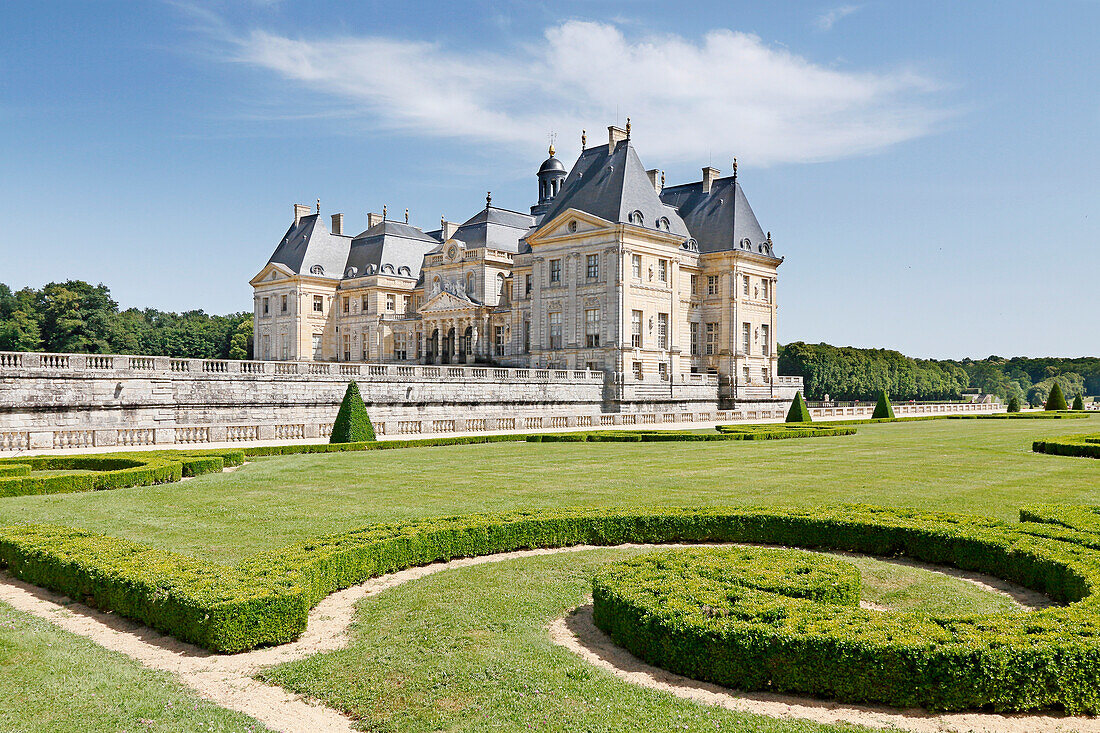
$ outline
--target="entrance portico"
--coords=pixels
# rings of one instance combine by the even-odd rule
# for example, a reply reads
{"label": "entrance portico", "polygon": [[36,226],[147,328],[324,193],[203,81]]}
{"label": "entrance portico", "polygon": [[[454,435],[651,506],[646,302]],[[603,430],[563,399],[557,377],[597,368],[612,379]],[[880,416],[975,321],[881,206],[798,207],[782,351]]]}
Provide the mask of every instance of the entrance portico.
{"label": "entrance portico", "polygon": [[482,342],[487,331],[485,325],[488,315],[486,307],[458,295],[444,291],[431,298],[420,310],[423,324],[423,331],[426,335],[424,352],[421,357],[425,364],[456,364],[473,363],[484,356],[486,351]]}

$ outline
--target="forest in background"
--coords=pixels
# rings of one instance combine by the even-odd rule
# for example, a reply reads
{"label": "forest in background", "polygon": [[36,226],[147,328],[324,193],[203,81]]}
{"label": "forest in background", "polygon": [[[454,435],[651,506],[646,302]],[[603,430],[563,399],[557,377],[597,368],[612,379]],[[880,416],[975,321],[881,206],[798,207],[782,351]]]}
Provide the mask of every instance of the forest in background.
{"label": "forest in background", "polygon": [[[120,311],[105,285],[72,280],[14,291],[0,282],[0,351],[40,351],[60,353],[106,353],[201,358],[249,359],[252,355],[252,314],[211,315],[199,310],[176,313],[132,308]],[[929,360],[912,358],[893,350],[856,348],[797,342],[779,346],[779,374],[804,377],[807,400],[821,400],[827,395],[836,400],[873,400],[884,389],[896,400],[955,400],[971,389],[993,394],[1006,401],[1013,397],[1035,404],[1044,402],[1053,384],[1058,381],[1065,395],[1100,395],[1100,358],[1042,358],[990,356],[980,360]]]}

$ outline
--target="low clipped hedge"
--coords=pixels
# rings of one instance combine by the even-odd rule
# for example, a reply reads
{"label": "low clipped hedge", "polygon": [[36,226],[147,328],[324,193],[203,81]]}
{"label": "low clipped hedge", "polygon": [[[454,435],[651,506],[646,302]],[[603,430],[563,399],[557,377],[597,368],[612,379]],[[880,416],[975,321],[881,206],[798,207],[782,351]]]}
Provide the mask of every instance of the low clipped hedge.
{"label": "low clipped hedge", "polygon": [[30,474],[31,468],[30,464],[10,463],[12,464],[0,464],[0,478],[7,478],[25,476]]}
{"label": "low clipped hedge", "polygon": [[657,430],[611,430],[584,432],[535,434],[526,436],[527,442],[683,442],[782,439],[854,434],[856,430],[848,428],[821,428],[806,426],[762,425],[744,426],[729,425],[717,427],[718,432],[661,431]]}
{"label": "low clipped hedge", "polygon": [[1044,440],[1037,440],[1033,442],[1032,447],[1033,452],[1053,455],[1077,457],[1100,458],[1100,434],[1091,434],[1089,435],[1073,435]]}
{"label": "low clipped hedge", "polygon": [[854,428],[829,424],[812,425],[808,424],[780,424],[766,425],[717,425],[715,429],[724,435],[736,440],[761,440],[852,435],[857,432]]}

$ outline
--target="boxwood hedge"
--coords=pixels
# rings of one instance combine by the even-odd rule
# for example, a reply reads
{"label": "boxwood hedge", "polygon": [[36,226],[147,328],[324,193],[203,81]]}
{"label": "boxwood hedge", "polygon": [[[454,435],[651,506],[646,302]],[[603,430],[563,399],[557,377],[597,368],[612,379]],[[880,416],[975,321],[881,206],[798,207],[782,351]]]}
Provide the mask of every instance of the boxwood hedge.
{"label": "boxwood hedge", "polygon": [[1100,433],[1092,434],[1063,436],[1053,439],[1033,441],[1032,452],[1063,456],[1100,458]]}

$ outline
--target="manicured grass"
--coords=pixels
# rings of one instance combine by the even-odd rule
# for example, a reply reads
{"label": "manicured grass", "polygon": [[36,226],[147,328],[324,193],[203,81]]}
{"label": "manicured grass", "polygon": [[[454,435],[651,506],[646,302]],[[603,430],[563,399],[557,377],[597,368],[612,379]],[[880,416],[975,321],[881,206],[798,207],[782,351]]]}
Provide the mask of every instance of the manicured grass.
{"label": "manicured grass", "polygon": [[41,731],[83,733],[90,731],[222,731],[238,733],[268,730],[262,725],[245,715],[214,706],[172,679],[170,675],[145,669],[134,661],[60,629],[49,623],[0,603],[0,731],[36,733]]}
{"label": "manicured grass", "polygon": [[0,501],[0,525],[31,521],[78,526],[228,563],[302,539],[394,519],[563,506],[798,504],[857,502],[966,512],[1015,520],[1018,506],[1034,502],[1100,503],[1097,461],[1031,453],[1032,440],[1088,432],[1100,419],[1085,420],[948,420],[861,425],[856,436],[782,441],[637,444],[567,443],[508,443],[276,457],[258,460],[232,473],[203,476],[181,483],[98,492],[5,498]]}
{"label": "manicured grass", "polygon": [[[841,731],[855,728],[770,719],[704,707],[620,681],[550,642],[546,624],[582,602],[591,591],[590,579],[600,565],[637,554],[638,550],[611,549],[529,558],[445,572],[392,589],[361,603],[348,648],[273,668],[262,676],[287,688],[316,697],[360,719],[366,731],[496,730],[587,731]],[[1009,602],[965,582],[934,573],[858,557],[844,557],[858,566],[863,576],[863,599],[892,609],[947,613],[963,609],[995,612],[1010,608]]]}

